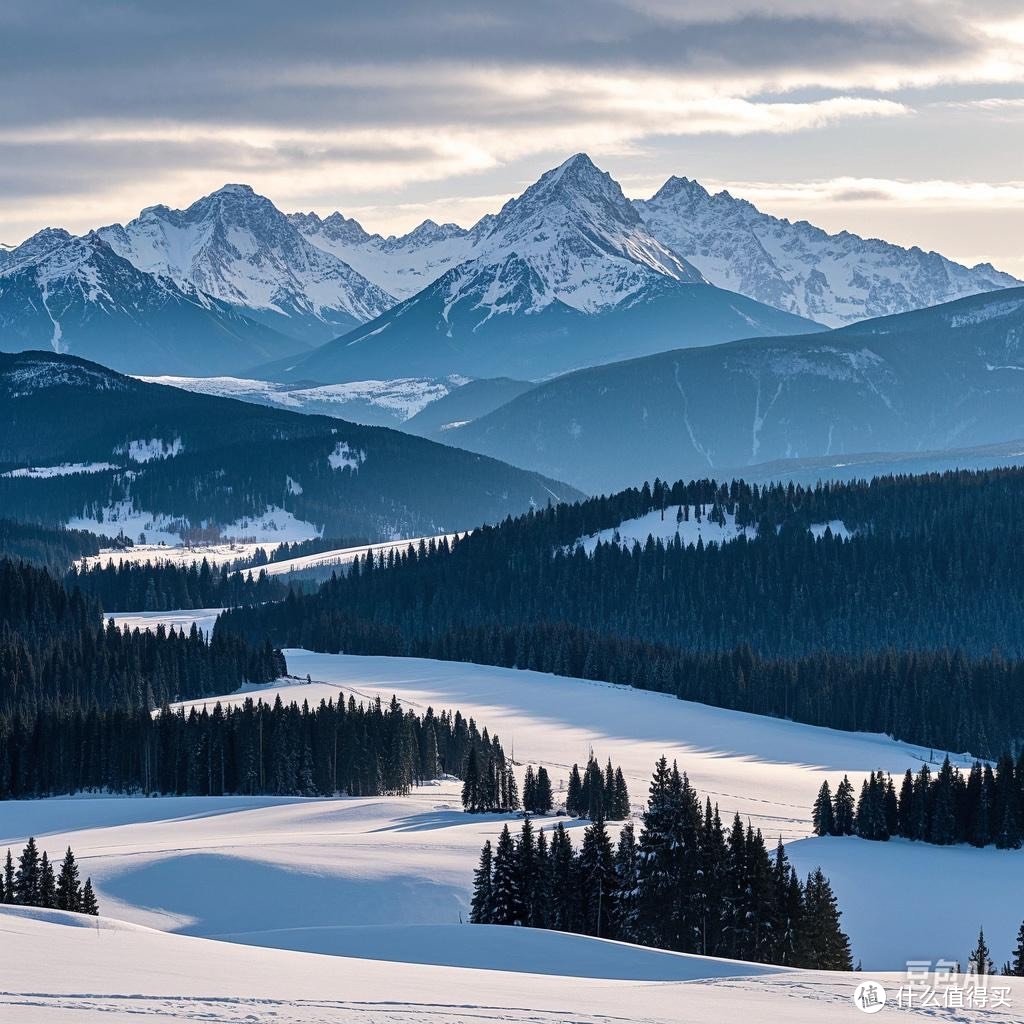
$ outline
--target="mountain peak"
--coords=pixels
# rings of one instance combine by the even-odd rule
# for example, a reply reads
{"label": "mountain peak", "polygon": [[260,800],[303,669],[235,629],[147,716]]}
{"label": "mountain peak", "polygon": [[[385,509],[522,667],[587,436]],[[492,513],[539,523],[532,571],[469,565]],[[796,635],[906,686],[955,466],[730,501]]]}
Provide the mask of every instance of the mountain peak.
{"label": "mountain peak", "polygon": [[650,201],[655,202],[661,200],[675,199],[686,197],[692,201],[710,198],[710,193],[697,181],[684,176],[673,175],[668,178],[658,191],[654,195]]}

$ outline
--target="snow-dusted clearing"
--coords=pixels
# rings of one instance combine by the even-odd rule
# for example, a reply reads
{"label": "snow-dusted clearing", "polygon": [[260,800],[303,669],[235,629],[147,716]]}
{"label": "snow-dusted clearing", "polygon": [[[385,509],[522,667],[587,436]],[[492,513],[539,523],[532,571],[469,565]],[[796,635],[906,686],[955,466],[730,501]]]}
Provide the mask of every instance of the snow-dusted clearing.
{"label": "snow-dusted clearing", "polygon": [[116,469],[115,464],[104,462],[94,462],[92,463],[64,463],[54,466],[24,467],[1,473],[0,477],[11,478],[25,477],[35,479],[47,479],[64,476],[95,473]]}
{"label": "snow-dusted clearing", "polygon": [[[162,933],[103,919],[82,926],[59,912],[36,911],[29,915],[0,907],[0,934],[17,946],[18,957],[5,958],[0,1014],[6,1024],[51,1024],[56,1020],[126,1023],[145,1017],[165,1021],[215,1021],[221,1024],[272,1020],[287,1024],[476,1024],[489,1020],[528,1024],[597,1024],[749,1021],[753,1024],[827,1024],[855,1019],[850,997],[861,976],[805,972],[769,972],[744,964],[723,973],[724,962],[654,953],[576,937],[508,929],[494,939],[505,971],[317,956],[274,949],[248,949]],[[490,947],[492,929],[455,926],[445,931],[407,929],[395,937],[407,954],[429,957],[441,946],[476,960]],[[1012,1008],[977,1011],[929,1011],[926,1019],[1000,1022],[1018,1020]],[[611,956],[599,947],[614,949],[619,981],[586,976],[590,964],[608,962]],[[539,963],[559,966],[563,977],[516,973]],[[679,963],[681,980],[647,981],[671,963]],[[1014,1004],[1024,999],[1024,986],[1009,978]],[[902,979],[875,975],[894,993]]]}
{"label": "snow-dusted clearing", "polygon": [[370,380],[305,387],[293,387],[267,381],[226,376],[214,377],[151,376],[138,378],[147,382],[171,386],[201,394],[228,397],[295,410],[329,414],[351,419],[351,409],[364,404],[386,412],[396,424],[404,422],[466,382],[469,378],[454,376],[442,379],[420,378],[402,378],[391,380]]}
{"label": "snow-dusted clearing", "polygon": [[[180,530],[189,524],[188,520],[136,509],[132,501],[127,501],[108,506],[96,517],[77,516],[68,520],[67,527],[109,536],[122,533],[134,541],[144,535],[145,541],[139,544],[139,551],[165,551],[173,547],[192,552],[191,548],[184,546]],[[258,546],[266,548],[280,543],[312,539],[320,536],[320,531],[314,524],[298,519],[294,513],[277,506],[268,506],[261,515],[242,517],[218,528],[224,541],[248,542],[250,554]],[[229,548],[230,556],[220,560],[229,561],[246,556]],[[130,557],[134,560],[147,560],[119,551],[113,557]],[[111,555],[105,553],[98,556],[104,565]],[[202,559],[194,555],[179,560],[188,562]],[[213,545],[222,550],[225,545]]]}

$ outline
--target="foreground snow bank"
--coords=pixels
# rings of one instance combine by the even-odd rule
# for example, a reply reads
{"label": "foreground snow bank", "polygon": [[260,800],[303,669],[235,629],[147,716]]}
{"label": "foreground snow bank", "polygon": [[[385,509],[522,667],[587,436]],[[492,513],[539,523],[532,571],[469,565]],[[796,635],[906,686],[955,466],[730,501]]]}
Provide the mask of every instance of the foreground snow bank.
{"label": "foreground snow bank", "polygon": [[[170,1022],[202,1019],[223,1023],[274,1020],[295,1024],[478,1024],[482,1021],[504,1021],[519,1024],[606,1024],[611,1021],[657,1024],[746,1021],[767,1024],[831,1024],[856,1018],[850,997],[863,975],[796,972],[694,975],[692,980],[657,983],[529,974],[406,963],[388,963],[344,957],[328,959],[311,954],[237,946],[139,929],[103,928],[93,931],[15,915],[0,907],[0,935],[19,955],[4,958],[0,1016],[5,1024],[49,1024],[58,1019],[84,1024],[129,1024],[143,1016]],[[514,957],[515,944],[544,943],[533,955],[573,965],[581,940],[569,936],[496,928],[494,956]],[[1012,1005],[1008,1010],[956,1011],[956,1021],[1002,1023],[1020,1019]],[[453,928],[445,940],[472,947],[478,927]],[[1009,978],[1014,1005],[1024,1005],[1024,984]],[[908,1019],[955,1019],[938,1011],[907,1014]],[[900,981],[897,977],[873,976],[894,993]],[[682,958],[707,965],[701,958]]]}

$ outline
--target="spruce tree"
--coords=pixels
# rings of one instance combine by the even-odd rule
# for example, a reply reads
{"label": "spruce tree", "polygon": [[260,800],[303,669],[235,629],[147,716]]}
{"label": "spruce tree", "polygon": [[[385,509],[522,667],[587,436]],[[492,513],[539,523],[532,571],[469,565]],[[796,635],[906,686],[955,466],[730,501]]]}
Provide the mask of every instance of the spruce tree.
{"label": "spruce tree", "polygon": [[99,907],[92,887],[91,878],[87,878],[82,893],[81,907],[80,912],[87,915],[95,916],[99,916]]}
{"label": "spruce tree", "polygon": [[612,846],[601,814],[585,829],[578,861],[578,871],[583,894],[584,917],[582,930],[585,934],[601,937],[614,937],[614,909],[617,896],[617,881]]}
{"label": "spruce tree", "polygon": [[616,767],[614,781],[614,820],[627,820],[631,814],[631,805],[626,781],[621,769]]}
{"label": "spruce tree", "polygon": [[56,880],[53,868],[46,851],[41,854],[39,876],[38,907],[51,909],[56,907]]}
{"label": "spruce tree", "polygon": [[840,912],[833,892],[821,869],[817,867],[808,877],[804,890],[803,925],[798,946],[798,965],[807,969],[824,970],[851,971],[853,965],[848,938],[840,927]]}
{"label": "spruce tree", "polygon": [[15,879],[16,879],[15,870],[11,850],[8,849],[6,855],[3,871],[3,883],[4,901],[9,904],[17,903]]}
{"label": "spruce tree", "polygon": [[854,788],[846,775],[836,790],[834,806],[834,816],[835,834],[843,836],[854,835],[855,813]]}
{"label": "spruce tree", "polygon": [[549,774],[544,766],[539,766],[536,776],[535,795],[536,814],[549,814],[553,807],[553,794]]}
{"label": "spruce tree", "polygon": [[1012,953],[1012,958],[1009,964],[1009,969],[1007,973],[1013,976],[1020,977],[1024,977],[1024,922],[1022,922],[1017,934],[1017,943]]}
{"label": "spruce tree", "polygon": [[56,897],[56,904],[58,909],[75,912],[79,911],[81,903],[81,889],[77,864],[72,851],[69,845],[64,858],[57,878]]}
{"label": "spruce tree", "polygon": [[582,782],[577,764],[573,764],[569,775],[565,805],[567,814],[573,817],[580,817],[584,814],[581,806],[582,788]]}
{"label": "spruce tree", "polygon": [[492,897],[493,901],[492,924],[511,925],[522,923],[523,918],[521,896],[518,886],[518,869],[515,845],[506,823],[501,833],[494,853],[493,867]]}
{"label": "spruce tree", "polygon": [[524,809],[527,813],[536,813],[537,794],[536,789],[536,781],[534,771],[532,765],[528,765],[525,771],[522,792],[522,801]]}
{"label": "spruce tree", "polygon": [[578,929],[581,917],[578,876],[572,843],[563,823],[559,822],[553,830],[549,853],[549,873],[551,898],[549,918],[551,928],[561,931],[572,932]]}
{"label": "spruce tree", "polygon": [[812,819],[814,834],[818,836],[826,836],[835,834],[835,826],[831,791],[827,779],[822,784],[812,810]]}
{"label": "spruce tree", "polygon": [[968,974],[981,975],[991,975],[995,973],[990,951],[985,940],[982,927],[979,931],[978,940],[968,959]]}
{"label": "spruce tree", "polygon": [[474,875],[473,894],[471,904],[470,919],[472,923],[483,924],[492,924],[493,908],[493,889],[492,884],[493,860],[491,842],[486,840],[482,850],[479,864]]}
{"label": "spruce tree", "polygon": [[15,902],[20,905],[27,906],[37,906],[38,902],[40,882],[40,859],[34,837],[30,837],[27,844],[19,858],[17,872],[14,882]]}
{"label": "spruce tree", "polygon": [[464,809],[471,813],[481,810],[480,777],[479,762],[476,750],[474,746],[469,752],[464,773],[464,780],[462,790],[462,802]]}

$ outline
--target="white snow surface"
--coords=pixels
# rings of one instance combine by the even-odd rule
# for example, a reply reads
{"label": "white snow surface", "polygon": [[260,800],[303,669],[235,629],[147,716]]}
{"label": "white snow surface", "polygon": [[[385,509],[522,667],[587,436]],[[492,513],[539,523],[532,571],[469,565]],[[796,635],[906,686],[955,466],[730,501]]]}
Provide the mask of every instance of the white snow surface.
{"label": "white snow surface", "polygon": [[677,522],[679,506],[667,507],[663,512],[655,510],[635,519],[623,521],[620,525],[576,540],[589,554],[593,553],[598,543],[617,543],[629,549],[638,542],[642,547],[650,537],[669,544],[677,535],[684,546],[696,545],[699,539],[705,544],[713,543],[721,545],[742,536],[756,537],[756,527],[736,527],[735,516],[724,512],[725,524],[720,524],[707,517],[712,505],[701,506],[699,521],[697,517],[697,506],[687,506],[684,512],[689,517]]}
{"label": "white snow surface", "polygon": [[[326,655],[294,650],[285,652],[294,678],[267,686],[251,686],[221,699],[224,704],[253,699],[316,702],[352,695],[358,700],[398,698],[408,708],[458,709],[498,735],[519,766],[545,764],[560,792],[573,762],[585,762],[590,750],[623,766],[636,814],[644,801],[652,767],[661,753],[678,761],[700,793],[710,797],[728,821],[735,812],[763,831],[770,846],[781,835],[802,873],[820,864],[833,882],[855,953],[867,970],[901,970],[907,959],[950,957],[963,962],[982,922],[997,962],[1009,955],[1019,922],[1019,907],[1003,895],[1018,885],[1024,853],[811,837],[810,806],[824,778],[834,786],[847,773],[856,788],[871,769],[901,773],[943,753],[869,734],[855,734],[716,709],[630,688],[516,670],[419,660]],[[137,923],[194,934],[314,951],[336,952],[340,927],[456,924],[467,912],[473,868],[485,837],[495,840],[508,815],[467,816],[460,810],[458,782],[439,782],[401,798],[208,800],[82,798],[6,805],[0,844],[32,834],[56,835],[42,846],[72,845],[96,884],[106,912]],[[928,906],[921,914],[897,911],[914,907],[907,893],[916,893]],[[87,827],[90,802],[95,804],[103,827]],[[253,891],[279,893],[274,901],[252,901]],[[568,824],[578,843],[585,822]],[[139,624],[139,616],[114,616],[120,622]],[[174,612],[174,620],[187,628],[187,614]],[[149,625],[169,616],[147,615]],[[213,707],[211,699],[187,703]]]}
{"label": "white snow surface", "polygon": [[[82,921],[57,911],[25,912],[3,906],[0,910],[0,933],[16,947],[19,955],[5,959],[0,1014],[6,1024],[51,1024],[55,1021],[122,1024],[148,1019],[170,1022],[203,1020],[227,1024],[272,1020],[287,1024],[568,1024],[675,1024],[746,1021],[756,1024],[828,1024],[855,1019],[850,997],[862,975],[757,970],[748,965],[736,965],[726,974],[723,963],[634,949],[579,937],[529,930],[452,926],[446,929],[406,929],[389,937],[406,958],[442,955],[479,961],[493,950],[490,966],[504,965],[506,970],[450,967],[411,962],[391,963],[348,957],[331,958],[276,949],[245,948],[136,928],[106,919]],[[1005,1022],[1018,1019],[1011,1010],[910,1013],[913,1019]],[[613,977],[587,977],[591,964],[609,964]],[[520,973],[536,965],[562,970],[563,976]],[[1017,1005],[1024,996],[1024,988],[1018,979],[1006,979]],[[893,993],[901,981],[895,976],[875,975]],[[661,973],[667,980],[648,981]]]}
{"label": "white snow surface", "polygon": [[338,442],[328,457],[329,466],[333,469],[343,469],[348,468],[357,471],[365,459],[365,451],[351,449],[347,442]]}
{"label": "white snow surface", "polygon": [[164,441],[158,438],[131,440],[124,448],[115,449],[115,454],[126,454],[129,460],[138,463],[145,463],[150,461],[171,458],[181,453],[184,449],[181,439],[176,437],[170,441]]}
{"label": "white snow surface", "polygon": [[[190,525],[187,520],[136,509],[131,501],[108,506],[102,511],[102,518],[80,516],[69,519],[67,527],[112,536],[122,532],[133,541],[141,534],[145,534],[147,544],[139,545],[138,551],[147,553],[155,548],[161,552],[173,547],[192,552],[202,550],[184,547],[180,531],[182,524]],[[221,537],[226,541],[235,540],[249,542],[253,545],[267,547],[269,543],[311,539],[320,535],[320,530],[314,524],[298,519],[295,514],[278,506],[269,506],[261,515],[244,517],[220,526]],[[134,557],[135,552],[117,552],[117,554],[101,553],[104,565],[108,557]],[[196,560],[195,554],[181,561]],[[231,559],[245,555],[232,553]],[[213,546],[222,549],[223,545]],[[133,560],[146,560],[142,557]]]}
{"label": "white snow surface", "polygon": [[441,379],[425,378],[402,378],[390,380],[371,380],[297,388],[261,380],[223,376],[219,377],[150,376],[138,378],[147,382],[171,386],[198,393],[226,397],[279,406],[297,411],[311,411],[346,417],[346,409],[356,403],[367,404],[387,412],[399,423],[404,422],[431,404],[467,382],[468,378],[453,376]]}
{"label": "white snow surface", "polygon": [[113,464],[105,462],[94,462],[92,463],[64,463],[55,466],[25,467],[12,470],[0,474],[0,476],[8,478],[26,477],[36,479],[45,479],[63,476],[96,473],[119,468]]}

